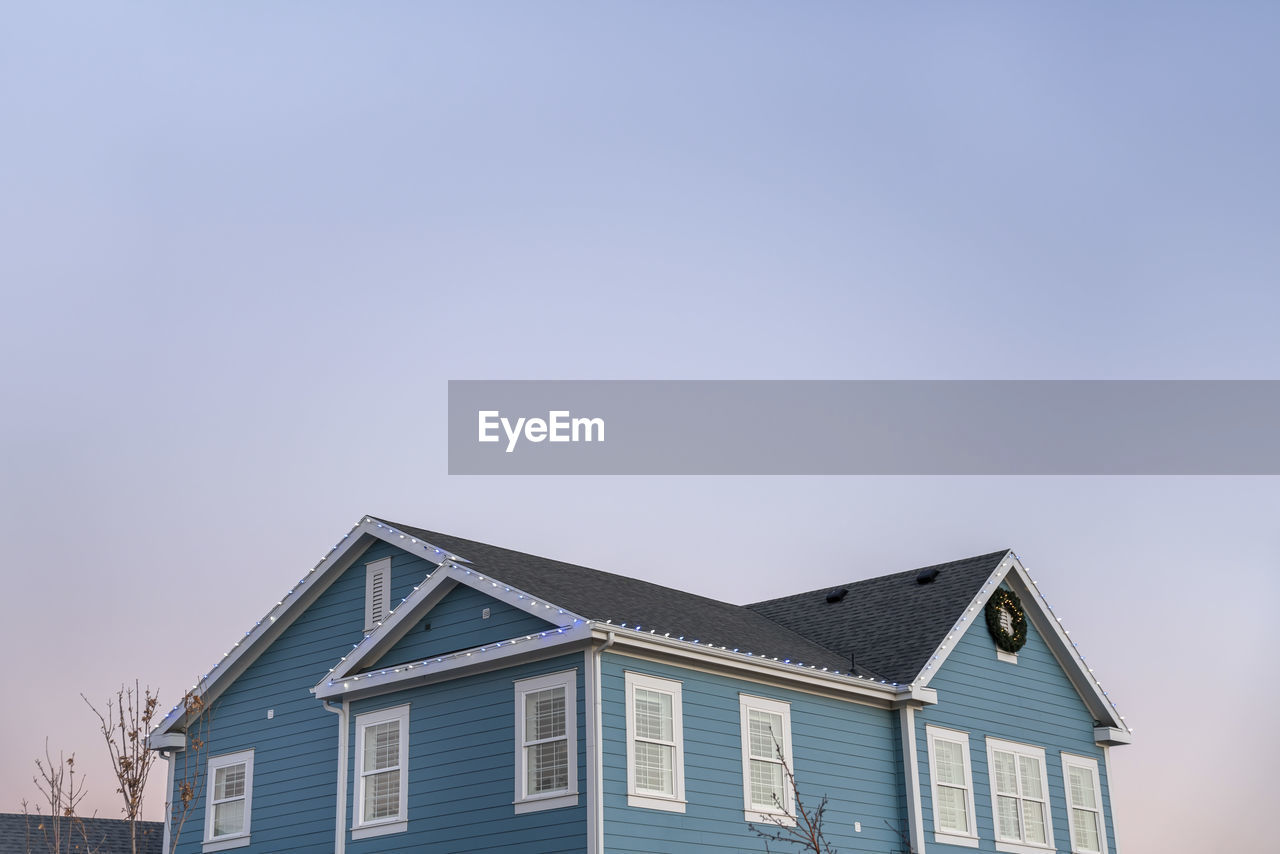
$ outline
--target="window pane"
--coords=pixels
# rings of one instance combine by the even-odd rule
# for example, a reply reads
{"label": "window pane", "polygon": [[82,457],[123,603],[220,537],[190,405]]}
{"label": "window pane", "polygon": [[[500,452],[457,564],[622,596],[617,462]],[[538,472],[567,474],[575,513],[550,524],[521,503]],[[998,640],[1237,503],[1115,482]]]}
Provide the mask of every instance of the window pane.
{"label": "window pane", "polygon": [[993,751],[993,757],[997,792],[1001,794],[1017,795],[1018,793],[1014,754],[1001,751]]}
{"label": "window pane", "polygon": [[1018,757],[1022,796],[1043,800],[1040,772],[1040,764],[1037,758],[1020,755]]}
{"label": "window pane", "polygon": [[1068,765],[1070,785],[1070,796],[1072,806],[1093,809],[1097,808],[1094,791],[1093,772],[1089,769]]}
{"label": "window pane", "polygon": [[645,739],[672,742],[673,737],[672,695],[642,688],[636,688],[634,693],[636,736]]}
{"label": "window pane", "polygon": [[526,750],[527,780],[527,794],[535,794],[568,789],[568,749],[567,740],[557,740],[529,746]]}
{"label": "window pane", "polygon": [[779,750],[783,736],[782,715],[749,708],[748,712],[749,734],[749,749],[751,757],[775,760],[779,759]]}
{"label": "window pane", "polygon": [[363,767],[364,772],[399,766],[399,721],[391,721],[365,727]]}
{"label": "window pane", "polygon": [[1044,818],[1044,805],[1038,802],[1027,800],[1022,802],[1022,810],[1026,835],[1025,841],[1029,843],[1047,844],[1047,836]]}
{"label": "window pane", "polygon": [[1021,830],[1019,817],[1018,802],[1016,798],[1001,796],[997,796],[997,836],[1002,839],[1021,840]]}
{"label": "window pane", "polygon": [[531,741],[565,736],[565,690],[563,686],[526,694],[525,700],[525,741]]}
{"label": "window pane", "polygon": [[1072,809],[1072,823],[1077,849],[1085,851],[1100,851],[1099,838],[1096,814],[1088,810]]}
{"label": "window pane", "polygon": [[935,764],[937,768],[938,782],[944,784],[965,787],[963,746],[958,743],[938,739],[934,741],[935,754]]}
{"label": "window pane", "polygon": [[215,837],[243,832],[244,823],[244,813],[245,801],[240,799],[214,805],[214,826],[213,833]]}
{"label": "window pane", "polygon": [[215,801],[232,798],[243,797],[245,784],[245,764],[220,767],[215,770],[214,793]]}
{"label": "window pane", "polygon": [[751,759],[751,800],[754,807],[770,810],[784,809],[786,804],[784,793],[784,776],[781,764],[753,759]]}
{"label": "window pane", "polygon": [[966,789],[938,786],[938,820],[939,828],[945,831],[964,833],[970,833],[967,814]]}
{"label": "window pane", "polygon": [[363,820],[368,821],[394,817],[399,813],[400,777],[399,771],[388,771],[364,776],[364,805]]}
{"label": "window pane", "polygon": [[674,747],[667,745],[636,741],[634,746],[635,760],[635,790],[675,796],[674,777]]}

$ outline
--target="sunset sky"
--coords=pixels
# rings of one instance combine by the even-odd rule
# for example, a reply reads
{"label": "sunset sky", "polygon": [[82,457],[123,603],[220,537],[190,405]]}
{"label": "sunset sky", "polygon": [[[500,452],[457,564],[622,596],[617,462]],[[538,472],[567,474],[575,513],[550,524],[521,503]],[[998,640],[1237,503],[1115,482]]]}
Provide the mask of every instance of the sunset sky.
{"label": "sunset sky", "polygon": [[[1136,731],[1133,745],[1112,751],[1117,835],[1124,854],[1262,850],[1273,843],[1280,579],[1280,478],[1257,477],[448,477],[445,384],[452,379],[1280,379],[1280,88],[1280,5],[1181,3],[614,3],[19,4],[0,27],[0,348],[0,515],[5,552],[0,626],[10,662],[0,717],[0,812],[18,812],[44,744],[76,755],[89,784],[84,812],[119,815],[95,721],[78,694],[102,701],[125,679],[154,686],[168,708],[365,513],[743,602],[1014,547]],[[163,764],[149,793],[148,818],[163,814]]]}

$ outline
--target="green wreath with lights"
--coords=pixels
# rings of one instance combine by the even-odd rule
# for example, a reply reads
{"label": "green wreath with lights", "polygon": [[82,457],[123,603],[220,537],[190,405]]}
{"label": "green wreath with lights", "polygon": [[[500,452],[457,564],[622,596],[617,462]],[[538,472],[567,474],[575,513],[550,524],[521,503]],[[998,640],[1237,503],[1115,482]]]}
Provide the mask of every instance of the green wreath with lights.
{"label": "green wreath with lights", "polygon": [[[1019,598],[1013,591],[1002,588],[998,588],[985,605],[985,615],[988,628],[996,644],[1000,649],[1010,653],[1016,653],[1024,646],[1027,636],[1027,627],[1025,614]],[[1005,611],[1009,612],[1012,631],[1008,631],[1001,624],[1001,613]]]}

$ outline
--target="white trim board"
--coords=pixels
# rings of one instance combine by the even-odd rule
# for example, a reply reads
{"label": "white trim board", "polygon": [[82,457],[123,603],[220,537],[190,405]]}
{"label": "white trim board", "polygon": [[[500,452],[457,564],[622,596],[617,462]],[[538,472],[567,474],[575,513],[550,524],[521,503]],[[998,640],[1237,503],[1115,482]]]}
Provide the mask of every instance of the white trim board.
{"label": "white trim board", "polygon": [[[228,685],[240,675],[339,577],[376,541],[388,542],[437,564],[445,560],[458,562],[465,560],[419,538],[406,534],[371,516],[364,516],[316,565],[213,666],[191,689],[203,698],[206,707],[215,702]],[[152,738],[183,729],[186,723],[184,708],[180,704],[169,712],[151,733]]]}
{"label": "white trim board", "polygon": [[[985,625],[982,613],[987,601],[1003,581],[1021,598],[1026,617],[1044,640],[1060,666],[1094,717],[1104,725],[1128,735],[1131,731],[1079,653],[1075,643],[1071,641],[1059,618],[1054,615],[1018,557],[1010,550],[1002,559],[961,615],[912,683],[917,688],[927,687],[966,632],[976,625]],[[1112,743],[1122,743],[1117,736]]]}
{"label": "white trim board", "polygon": [[372,666],[457,586],[461,584],[545,621],[558,629],[563,626],[577,627],[586,625],[587,619],[474,569],[446,560],[422,582],[400,603],[328,673],[315,690],[319,696],[322,686],[350,678],[363,667]]}

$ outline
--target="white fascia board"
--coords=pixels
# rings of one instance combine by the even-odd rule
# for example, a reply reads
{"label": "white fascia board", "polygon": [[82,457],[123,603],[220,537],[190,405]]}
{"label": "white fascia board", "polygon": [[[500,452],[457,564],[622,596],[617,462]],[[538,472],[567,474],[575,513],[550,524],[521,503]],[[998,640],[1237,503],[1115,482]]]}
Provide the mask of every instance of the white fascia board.
{"label": "white fascia board", "polygon": [[[1122,716],[1080,654],[1077,644],[1070,639],[1069,634],[1040,593],[1037,585],[1022,564],[1015,558],[1012,570],[1006,579],[1009,585],[1024,602],[1024,609],[1077,690],[1097,720],[1103,725],[1130,732]],[[1033,609],[1027,609],[1025,604],[1029,598],[1035,605]]]}
{"label": "white fascia board", "polygon": [[343,678],[330,676],[312,690],[316,697],[323,700],[341,696],[350,699],[401,690],[445,678],[453,678],[514,663],[513,659],[535,656],[540,658],[549,656],[549,650],[566,651],[591,637],[591,627],[579,618],[579,622],[451,653],[365,673],[351,674]]}
{"label": "white fascia board", "polygon": [[163,733],[156,731],[147,736],[147,747],[153,750],[184,750],[186,746],[186,733],[171,732]]}
{"label": "white fascia board", "polygon": [[622,627],[605,621],[592,623],[596,640],[609,641],[610,648],[620,652],[629,649],[682,659],[737,673],[748,678],[766,676],[772,680],[790,682],[802,689],[820,687],[826,691],[844,695],[850,699],[886,708],[909,701],[928,704],[930,692],[913,692],[910,686],[893,684],[872,679],[840,673],[810,665],[795,664],[765,656],[739,652],[710,644],[680,640],[661,634]]}
{"label": "white fascia board", "polygon": [[989,597],[999,585],[1011,568],[1016,559],[1011,550],[1007,551],[998,564],[955,622],[946,636],[925,664],[921,671],[912,681],[912,686],[927,687],[951,653],[967,629],[976,621]]}
{"label": "white fascia board", "polygon": [[1094,729],[1095,744],[1106,747],[1128,744],[1132,742],[1131,732],[1125,729],[1097,725]]}
{"label": "white fascia board", "polygon": [[462,584],[547,622],[557,629],[564,626],[577,627],[586,625],[588,621],[579,615],[505,583],[476,569],[465,567],[449,559],[405,597],[372,632],[360,641],[312,690],[321,697],[321,689],[329,690],[331,684],[347,680],[362,667],[371,666],[421,619],[455,586]]}
{"label": "white fascia board", "polygon": [[[382,540],[438,564],[445,560],[461,560],[449,551],[402,532],[371,516],[364,516],[315,566],[206,673],[189,689],[204,699],[206,706],[214,702],[226,687],[238,676],[344,571],[363,553],[374,540]],[[185,724],[184,707],[180,704],[172,709],[151,733],[156,736],[175,731]]]}
{"label": "white fascia board", "polygon": [[1022,601],[1027,617],[1042,637],[1095,718],[1104,724],[1129,732],[1127,725],[1092,673],[1056,616],[1039,591],[1038,587],[1016,555],[1010,550],[1004,556],[911,684],[917,687],[927,687],[949,656],[964,633],[979,620],[987,601],[1002,582],[1007,582]]}

